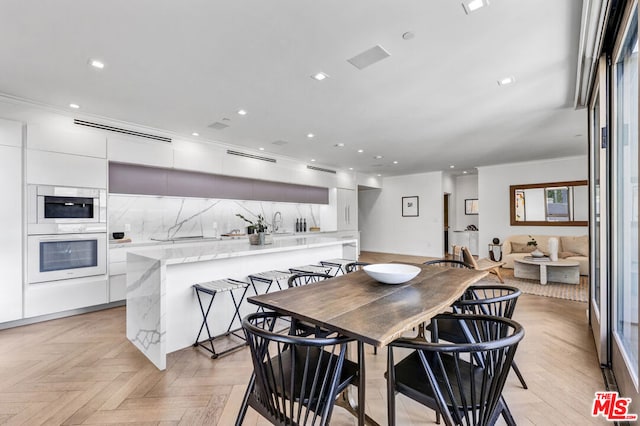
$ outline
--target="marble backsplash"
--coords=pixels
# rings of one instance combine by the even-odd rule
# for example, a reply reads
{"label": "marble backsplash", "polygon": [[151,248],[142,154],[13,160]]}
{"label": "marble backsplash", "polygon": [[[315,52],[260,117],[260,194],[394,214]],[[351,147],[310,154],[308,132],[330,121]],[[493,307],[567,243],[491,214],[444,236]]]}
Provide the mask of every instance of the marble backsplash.
{"label": "marble backsplash", "polygon": [[[307,228],[314,226],[321,227],[323,219],[335,214],[335,206],[314,204],[211,199],[110,194],[108,201],[108,220],[110,232],[125,232],[125,225],[129,225],[131,231],[126,231],[126,236],[135,241],[148,240],[154,238],[170,238],[196,236],[213,237],[235,230],[245,233],[247,224],[235,215],[239,213],[252,221],[256,219],[258,214],[263,215],[272,232],[274,213],[280,212],[277,232],[295,232],[296,218],[306,218]],[[328,224],[332,220],[324,220]]]}

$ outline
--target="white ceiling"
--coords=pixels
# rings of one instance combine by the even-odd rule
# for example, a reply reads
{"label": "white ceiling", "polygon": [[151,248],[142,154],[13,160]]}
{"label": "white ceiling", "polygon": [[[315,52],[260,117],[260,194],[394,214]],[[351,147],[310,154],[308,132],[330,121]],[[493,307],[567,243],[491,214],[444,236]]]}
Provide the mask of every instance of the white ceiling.
{"label": "white ceiling", "polygon": [[[466,16],[459,0],[173,0],[51,0],[3,1],[0,21],[0,92],[64,108],[74,101],[83,112],[158,128],[192,139],[191,132],[199,132],[199,139],[222,142],[309,161],[316,158],[317,164],[381,174],[385,176],[448,169],[452,163],[460,170],[491,164],[586,154],[586,111],[573,108],[582,0],[491,0],[491,5]],[[346,61],[378,43],[392,55],[360,71]],[[101,71],[87,65],[88,58],[100,58],[107,66]],[[228,129],[212,130],[206,126],[228,117]],[[516,84],[500,87],[496,80],[514,75]],[[309,77],[320,70],[331,76],[321,83]],[[407,30],[416,33],[411,41],[401,38]],[[242,107],[249,112],[244,118],[235,112]],[[281,147],[272,143],[279,140],[289,142]]]}

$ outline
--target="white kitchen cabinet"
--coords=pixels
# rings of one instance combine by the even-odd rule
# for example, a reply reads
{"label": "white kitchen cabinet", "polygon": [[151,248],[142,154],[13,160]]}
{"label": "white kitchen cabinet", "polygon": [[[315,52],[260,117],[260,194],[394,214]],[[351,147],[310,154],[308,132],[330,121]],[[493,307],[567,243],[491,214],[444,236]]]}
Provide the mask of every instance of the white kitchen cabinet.
{"label": "white kitchen cabinet", "polygon": [[114,302],[121,301],[126,299],[126,254],[130,247],[126,247],[122,248],[113,248],[109,250],[109,267],[108,271],[109,279],[109,302]]}
{"label": "white kitchen cabinet", "polygon": [[23,314],[22,309],[23,301],[22,258],[23,254],[22,237],[22,123],[0,119],[0,199],[7,201],[0,210],[0,222],[3,228],[3,241],[0,245],[0,322],[6,322],[21,319]]}
{"label": "white kitchen cabinet", "polygon": [[174,166],[176,169],[197,171],[206,173],[221,174],[223,170],[223,160],[226,155],[226,149],[209,144],[181,141],[174,141],[173,145]]}
{"label": "white kitchen cabinet", "polygon": [[40,184],[79,187],[99,188],[103,189],[107,187],[107,161],[104,159],[84,156],[26,149],[26,170],[27,184]]}
{"label": "white kitchen cabinet", "polygon": [[70,118],[65,118],[47,123],[29,123],[27,127],[27,148],[29,149],[62,153],[101,158],[106,158],[106,137],[103,131],[93,130],[75,125]]}
{"label": "white kitchen cabinet", "polygon": [[337,230],[357,230],[358,228],[357,191],[354,190],[338,188],[337,191]]}
{"label": "white kitchen cabinet", "polygon": [[71,279],[40,283],[27,285],[25,291],[25,318],[85,308],[97,305],[106,304],[108,300],[107,289],[107,277],[103,275],[92,277]]}
{"label": "white kitchen cabinet", "polygon": [[159,141],[147,140],[139,138],[128,138],[116,136],[109,136],[107,142],[107,158],[111,161],[160,167],[173,167],[174,163],[173,159],[174,153],[173,148],[171,143]]}

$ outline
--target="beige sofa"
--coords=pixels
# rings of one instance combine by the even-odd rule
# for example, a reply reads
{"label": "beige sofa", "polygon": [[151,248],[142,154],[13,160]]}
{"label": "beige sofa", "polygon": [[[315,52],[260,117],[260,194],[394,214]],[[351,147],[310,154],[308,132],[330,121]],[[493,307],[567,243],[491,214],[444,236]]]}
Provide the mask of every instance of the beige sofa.
{"label": "beige sofa", "polygon": [[[531,235],[538,242],[538,248],[543,252],[548,254],[548,244],[549,238],[554,237],[558,238],[559,244],[559,258],[562,258],[579,262],[580,275],[589,275],[589,243],[588,236],[566,236],[544,235]],[[502,267],[513,269],[515,259],[528,256],[533,247],[526,245],[532,239],[527,235],[513,235],[506,238],[502,246],[503,254],[502,260],[506,264]]]}

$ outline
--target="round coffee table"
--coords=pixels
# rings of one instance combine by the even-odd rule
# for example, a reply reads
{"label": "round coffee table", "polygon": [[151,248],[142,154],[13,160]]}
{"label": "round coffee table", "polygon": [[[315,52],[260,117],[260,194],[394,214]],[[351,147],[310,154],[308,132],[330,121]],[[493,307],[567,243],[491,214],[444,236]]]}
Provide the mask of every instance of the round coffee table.
{"label": "round coffee table", "polygon": [[546,285],[548,281],[573,284],[579,284],[580,275],[579,272],[579,262],[575,261],[565,260],[552,261],[548,260],[530,260],[525,258],[523,259],[514,259],[514,277],[519,278],[532,279],[539,280],[541,285]]}

